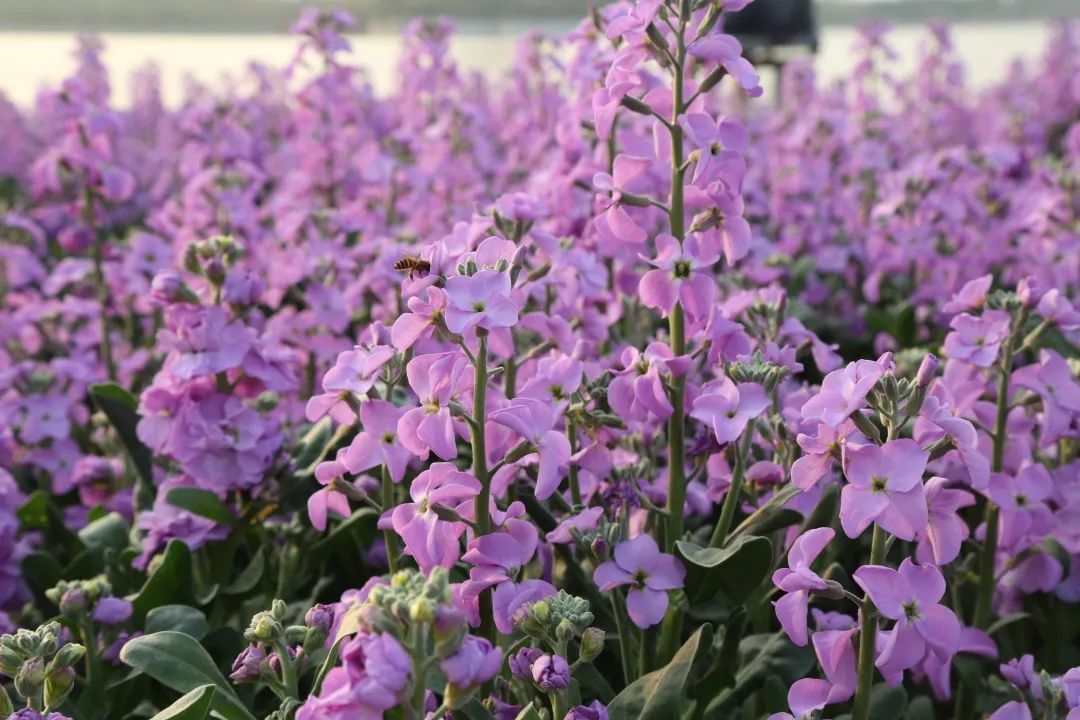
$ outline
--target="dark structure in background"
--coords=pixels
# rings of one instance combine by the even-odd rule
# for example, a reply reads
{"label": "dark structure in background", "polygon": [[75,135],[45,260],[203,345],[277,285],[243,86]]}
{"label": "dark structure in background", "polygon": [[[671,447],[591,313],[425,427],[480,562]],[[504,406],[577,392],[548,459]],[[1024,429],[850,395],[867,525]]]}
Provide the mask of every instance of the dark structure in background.
{"label": "dark structure in background", "polygon": [[813,0],[757,0],[741,11],[727,16],[724,21],[725,31],[737,37],[740,41],[748,58],[757,65],[772,65],[781,67],[793,53],[804,52],[817,53],[819,37]]}

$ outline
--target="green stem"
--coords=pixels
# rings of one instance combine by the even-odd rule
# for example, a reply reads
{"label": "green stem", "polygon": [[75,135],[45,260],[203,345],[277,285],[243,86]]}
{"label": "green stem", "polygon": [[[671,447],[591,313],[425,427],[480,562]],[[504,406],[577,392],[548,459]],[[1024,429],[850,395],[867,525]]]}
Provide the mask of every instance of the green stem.
{"label": "green stem", "polygon": [[[479,334],[474,367],[475,373],[473,407],[472,446],[472,467],[474,475],[481,485],[481,490],[475,500],[475,519],[477,536],[491,533],[490,503],[491,491],[487,465],[485,429],[486,423],[486,395],[488,380],[488,342],[486,334]],[[495,642],[495,633],[491,589],[483,590],[478,601],[481,621],[480,634],[491,642]]]}
{"label": "green stem", "polygon": [[[583,500],[580,485],[577,464],[571,463],[568,470],[568,476],[572,501],[575,508],[579,508],[583,506]],[[577,444],[576,422],[568,418],[567,423],[567,432],[571,455],[576,454],[578,449]]]}
{"label": "green stem", "polygon": [[[668,423],[668,483],[666,532],[663,544],[668,552],[682,536],[686,487],[685,470],[685,377],[672,378],[672,413]],[[676,61],[673,68],[673,101],[671,121],[668,125],[672,144],[669,223],[671,234],[682,243],[685,234],[683,131],[678,121],[684,98],[684,67],[686,58],[685,31],[688,18],[681,16],[677,38]],[[680,303],[676,303],[669,317],[670,345],[674,355],[678,356],[686,354],[684,311]]]}
{"label": "green stem", "polygon": [[298,682],[296,665],[288,652],[288,648],[283,641],[278,640],[274,642],[275,651],[278,656],[280,663],[283,683],[285,688],[285,692],[288,697],[298,699]]}
{"label": "green stem", "polygon": [[[400,553],[397,533],[391,528],[383,532],[389,569],[390,573],[394,574],[398,571]],[[381,469],[381,499],[383,509],[395,507],[395,490],[388,466],[384,464]]]}
{"label": "green stem", "polygon": [[614,589],[611,595],[611,602],[618,639],[621,664],[623,674],[624,686],[628,686],[636,677],[634,673],[633,650],[630,640],[631,636],[627,621],[625,603],[618,589]]}
{"label": "green stem", "polygon": [[80,624],[79,632],[85,649],[84,664],[85,662],[88,707],[103,708],[105,702],[101,663],[97,650],[96,638],[88,619]]}
{"label": "green stem", "polygon": [[[877,612],[867,592],[864,596],[860,622],[860,632],[857,687],[852,712],[852,720],[867,720],[869,716],[870,695],[873,682],[875,645],[877,626]],[[873,534],[870,564],[880,565],[885,561],[886,547],[886,533],[880,526],[875,524]]]}
{"label": "green stem", "polygon": [[733,522],[735,511],[738,505],[745,475],[746,459],[749,453],[754,431],[754,424],[747,425],[742,441],[735,446],[735,456],[733,466],[731,483],[723,504],[720,517],[709,543],[709,547],[716,548],[721,547],[726,541]]}

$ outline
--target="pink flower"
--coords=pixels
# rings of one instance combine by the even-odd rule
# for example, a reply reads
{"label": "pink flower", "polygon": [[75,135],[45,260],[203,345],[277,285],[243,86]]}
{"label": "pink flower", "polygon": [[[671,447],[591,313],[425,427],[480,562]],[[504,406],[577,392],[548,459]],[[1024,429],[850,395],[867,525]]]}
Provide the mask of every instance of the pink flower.
{"label": "pink flower", "polygon": [[486,639],[468,634],[454,653],[440,660],[439,665],[449,683],[458,688],[471,689],[492,679],[499,672],[503,658],[501,649],[495,647]]}
{"label": "pink flower", "polygon": [[802,490],[808,490],[816,486],[818,482],[829,475],[833,468],[834,462],[840,455],[847,438],[854,430],[850,424],[834,428],[822,423],[817,426],[816,435],[812,436],[801,433],[796,437],[796,441],[805,454],[794,462],[791,468],[791,479],[794,486]]}
{"label": "pink flower", "polygon": [[320,531],[325,531],[327,524],[328,511],[332,511],[342,517],[348,517],[352,512],[346,495],[339,489],[343,483],[348,483],[345,477],[348,470],[343,462],[335,460],[320,463],[315,469],[315,479],[324,486],[309,497],[307,505],[309,518],[313,527]]}
{"label": "pink flower", "polygon": [[450,331],[459,334],[464,334],[473,328],[481,328],[487,330],[510,327],[517,323],[519,307],[511,297],[511,281],[508,273],[494,270],[482,270],[471,276],[461,275],[449,278],[446,287],[449,302],[445,312],[446,325]]}
{"label": "pink flower", "polygon": [[661,373],[677,375],[683,375],[689,367],[689,359],[685,357],[675,357],[667,345],[653,341],[643,353],[632,347],[624,350],[621,359],[625,369],[617,371],[608,388],[608,401],[614,411],[629,420],[645,421],[650,414],[663,421],[671,414],[673,409],[667,395]]}
{"label": "pink flower", "polygon": [[950,563],[959,555],[962,543],[969,535],[968,526],[957,513],[960,508],[974,505],[975,499],[972,494],[964,490],[947,488],[948,481],[941,477],[932,477],[925,486],[928,509],[928,523],[924,531],[918,534],[919,543],[916,550],[916,557],[920,563],[928,563],[940,566]]}
{"label": "pink flower", "polygon": [[401,504],[392,509],[391,526],[403,539],[407,553],[413,556],[422,572],[428,573],[434,567],[452,568],[461,556],[460,538],[466,529],[465,523],[441,520],[433,509],[436,505],[463,511],[481,491],[481,484],[471,474],[458,470],[452,463],[436,462],[413,479],[410,489],[411,502]]}
{"label": "pink flower", "polygon": [[764,388],[756,383],[741,383],[737,385],[729,378],[723,377],[706,385],[699,396],[693,402],[691,417],[704,423],[710,427],[721,445],[735,441],[743,434],[748,423],[759,415],[769,406],[770,402]]}
{"label": "pink flower", "polygon": [[628,213],[625,208],[622,195],[630,184],[646,172],[653,162],[650,158],[620,154],[614,159],[613,174],[599,173],[594,176],[593,183],[597,190],[610,193],[610,198],[602,198],[601,203],[603,210],[593,221],[598,233],[610,242],[620,243],[641,244],[646,240],[646,232]]}
{"label": "pink flower", "polygon": [[884,446],[868,445],[857,448],[848,447],[845,454],[845,474],[848,481],[841,493],[840,520],[845,533],[852,538],[858,537],[870,524],[877,522],[883,529],[909,542],[927,527],[928,514],[922,477],[929,456],[911,439],[901,439],[888,442]]}
{"label": "pink flower", "polygon": [[985,304],[987,295],[992,283],[992,274],[987,274],[967,282],[952,298],[941,307],[943,313],[961,313],[980,309]]}
{"label": "pink flower", "polygon": [[949,358],[966,362],[976,366],[986,368],[991,366],[997,359],[1001,343],[1005,340],[1010,330],[1011,320],[1009,313],[1002,310],[989,310],[977,317],[966,313],[956,316],[950,323],[952,331],[946,336],[943,347],[946,354]]}
{"label": "pink flower", "polygon": [[360,420],[363,431],[357,434],[343,455],[343,461],[350,473],[357,474],[382,465],[386,465],[394,482],[399,482],[403,479],[412,454],[402,445],[397,436],[398,423],[405,411],[384,400],[368,400],[360,406]]}
{"label": "pink flower", "polygon": [[759,97],[764,93],[760,85],[760,78],[749,61],[742,57],[742,47],[739,41],[733,36],[721,33],[716,33],[692,42],[687,49],[688,53],[695,57],[720,64],[735,78],[749,97]]}
{"label": "pink flower", "polygon": [[457,352],[446,352],[419,356],[410,361],[406,367],[406,373],[410,386],[420,401],[420,406],[404,413],[398,423],[398,434],[401,444],[418,457],[426,459],[429,450],[445,461],[457,457],[455,427],[448,404],[459,394],[471,386],[471,366],[465,356]]}
{"label": "pink flower", "polygon": [[522,439],[531,443],[536,450],[539,462],[535,492],[537,498],[541,500],[547,499],[556,491],[570,461],[571,449],[569,441],[565,434],[554,429],[556,421],[555,410],[550,404],[530,398],[517,398],[507,407],[490,413],[489,420],[510,429]]}
{"label": "pink flower", "polygon": [[334,366],[324,375],[322,383],[323,394],[312,397],[308,402],[305,413],[308,420],[313,422],[328,414],[336,421],[342,424],[350,424],[356,420],[350,405],[343,398],[350,395],[356,399],[366,398],[368,392],[374,387],[381,369],[395,354],[394,349],[386,346],[376,346],[370,349],[357,345],[353,350],[343,352],[338,356]]}
{"label": "pink flower", "polygon": [[774,603],[776,615],[784,630],[795,644],[805,646],[808,640],[807,617],[809,596],[812,591],[827,589],[828,583],[810,568],[812,563],[834,537],[834,531],[830,528],[817,528],[805,532],[794,541],[788,553],[788,568],[781,568],[774,572],[772,579],[774,584],[786,594]]}
{"label": "pink flower", "polygon": [[410,297],[406,303],[410,312],[401,314],[395,321],[391,329],[391,343],[399,351],[403,352],[417,343],[432,336],[439,321],[443,318],[449,303],[446,292],[436,287],[427,287],[426,292],[426,300],[418,296]]}
{"label": "pink flower", "polygon": [[819,420],[831,427],[838,427],[853,413],[865,407],[866,397],[884,373],[885,369],[880,361],[859,360],[841,369],[830,372],[823,380],[819,393],[807,401],[802,407],[802,417],[807,420]]}
{"label": "pink flower", "polygon": [[656,238],[657,256],[649,261],[656,269],[650,270],[642,278],[638,289],[644,306],[661,310],[666,317],[677,303],[681,303],[691,321],[706,317],[711,309],[716,293],[715,279],[707,271],[715,264],[720,254],[712,249],[702,247],[699,236],[691,234],[682,245],[672,235],[662,234]]}
{"label": "pink flower", "polygon": [[1055,442],[1068,431],[1073,421],[1080,413],[1080,385],[1076,381],[1066,361],[1058,353],[1051,349],[1043,349],[1040,353],[1038,364],[1030,365],[1015,371],[1012,382],[1037,394],[1043,399],[1041,418],[1040,444],[1044,447]]}
{"label": "pink flower", "polygon": [[571,396],[580,388],[584,370],[583,363],[579,360],[564,354],[557,354],[542,358],[538,361],[536,371],[522,386],[517,394],[521,397],[528,397],[540,400],[554,400],[559,408],[564,408]]}
{"label": "pink flower", "polygon": [[938,602],[946,590],[945,580],[937,568],[929,565],[917,565],[905,558],[898,571],[884,566],[868,565],[859,568],[853,576],[857,584],[865,590],[881,615],[898,622],[888,635],[875,664],[885,672],[898,672],[916,666],[929,651],[941,659],[952,657],[959,648],[962,627],[952,611]]}
{"label": "pink flower", "polygon": [[663,617],[669,602],[667,591],[682,588],[686,570],[680,561],[672,555],[661,553],[654,539],[649,535],[642,535],[618,544],[614,551],[614,560],[608,561],[596,568],[593,578],[602,593],[624,585],[630,586],[627,596],[627,611],[632,621],[640,628],[646,628],[658,624]]}

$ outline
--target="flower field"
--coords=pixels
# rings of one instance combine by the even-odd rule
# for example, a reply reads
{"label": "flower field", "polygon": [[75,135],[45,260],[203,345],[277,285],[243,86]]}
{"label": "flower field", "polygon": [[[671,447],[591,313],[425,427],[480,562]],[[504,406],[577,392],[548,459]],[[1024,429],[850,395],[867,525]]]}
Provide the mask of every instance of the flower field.
{"label": "flower field", "polygon": [[[0,637],[0,718],[23,720],[367,720],[670,720],[976,720],[1080,720],[1080,174],[1080,23],[1055,23],[1038,63],[1018,64],[992,87],[971,88],[944,26],[928,26],[916,73],[897,77],[887,27],[863,27],[846,79],[826,85],[802,60],[785,68],[779,102],[771,103],[723,19],[751,0],[635,0],[597,8],[565,37],[524,36],[510,72],[481,78],[455,66],[450,22],[420,19],[407,27],[394,91],[375,93],[348,13],[306,9],[295,24],[296,54],[286,67],[249,66],[220,88],[192,85],[180,106],[165,105],[155,70],[110,78],[97,39],[77,40],[75,73],[22,108],[0,97]],[[133,82],[132,106],[110,103],[111,85]]]}

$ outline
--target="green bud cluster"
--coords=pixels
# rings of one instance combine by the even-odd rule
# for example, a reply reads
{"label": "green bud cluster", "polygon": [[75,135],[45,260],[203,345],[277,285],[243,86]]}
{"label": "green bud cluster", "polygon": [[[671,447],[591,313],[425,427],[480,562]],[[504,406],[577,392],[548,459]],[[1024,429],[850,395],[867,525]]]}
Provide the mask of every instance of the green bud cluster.
{"label": "green bud cluster", "polygon": [[[74,642],[60,646],[59,637],[61,626],[56,622],[48,622],[35,630],[21,629],[16,633],[0,636],[0,673],[13,678],[15,691],[25,702],[28,707],[38,710],[46,710],[57,707],[63,702],[74,686],[75,674],[73,667],[85,654],[85,647]],[[4,695],[0,699],[0,705],[10,705],[10,700]]]}

